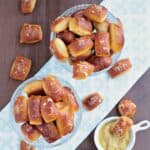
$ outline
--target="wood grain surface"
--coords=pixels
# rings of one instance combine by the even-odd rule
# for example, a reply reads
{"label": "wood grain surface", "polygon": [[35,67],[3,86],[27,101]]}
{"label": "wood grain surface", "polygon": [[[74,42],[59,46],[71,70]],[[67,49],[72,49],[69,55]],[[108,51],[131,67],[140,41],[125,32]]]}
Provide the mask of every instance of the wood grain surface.
{"label": "wood grain surface", "polygon": [[[33,76],[47,61],[51,56],[50,52],[48,48],[50,31],[49,30],[49,25],[51,21],[65,10],[70,7],[78,4],[87,3],[97,3],[100,1],[94,0],[38,0],[38,2],[34,12],[28,15],[23,15],[20,11],[20,0],[0,0],[0,110],[8,103],[13,92],[16,88],[21,82],[10,79],[9,76],[10,69],[12,62],[16,56],[21,55],[31,58],[33,63],[31,71],[29,77]],[[133,99],[137,103],[138,111],[135,118],[135,122],[145,119],[150,119],[150,99],[149,101],[150,93],[150,69],[136,84],[127,94],[124,98],[129,98]],[[19,44],[19,35],[20,29],[23,23],[33,23],[42,25],[44,36],[43,41],[40,43],[32,45],[23,45]],[[150,146],[150,141],[149,143],[150,135],[150,129],[144,132],[138,133],[135,147],[133,148],[136,150],[148,150]],[[78,150],[92,150],[96,149],[93,142],[93,132],[78,148]],[[108,115],[116,115],[116,108]]]}

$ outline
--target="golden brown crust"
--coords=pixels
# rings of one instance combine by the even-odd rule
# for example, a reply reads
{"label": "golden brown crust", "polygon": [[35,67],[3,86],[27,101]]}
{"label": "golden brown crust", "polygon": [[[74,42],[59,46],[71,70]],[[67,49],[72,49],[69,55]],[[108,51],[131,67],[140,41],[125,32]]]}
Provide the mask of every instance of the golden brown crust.
{"label": "golden brown crust", "polygon": [[73,130],[74,126],[73,119],[73,115],[70,108],[67,106],[65,107],[64,108],[60,110],[60,114],[57,120],[56,119],[56,124],[60,135],[63,136],[69,133]]}
{"label": "golden brown crust", "polygon": [[59,38],[57,38],[53,39],[50,43],[49,50],[50,48],[50,50],[56,57],[58,59],[61,61],[66,61],[69,56],[67,50],[67,48],[64,42],[62,42],[64,41]]}
{"label": "golden brown crust", "polygon": [[95,36],[95,50],[96,56],[110,56],[110,44],[109,37],[109,33],[105,32],[97,32]]}
{"label": "golden brown crust", "polygon": [[34,93],[37,93],[42,91],[43,90],[42,85],[42,81],[41,80],[37,80],[32,82],[31,82],[25,85],[23,89],[24,92],[28,94],[26,95],[32,95],[30,94],[34,95]]}
{"label": "golden brown crust", "polygon": [[113,52],[117,52],[121,51],[124,45],[124,36],[122,27],[113,23],[110,23],[109,31],[110,33],[110,45],[111,49]]}
{"label": "golden brown crust", "polygon": [[31,67],[31,60],[23,56],[17,56],[14,61],[12,65],[10,73],[10,77],[13,79],[22,81],[26,79],[30,71]]}
{"label": "golden brown crust", "polygon": [[72,112],[77,112],[79,110],[79,106],[76,98],[73,92],[70,88],[66,87],[64,87],[64,89],[66,93],[65,94],[65,98],[63,98],[63,102],[64,100],[69,107],[70,107]]}
{"label": "golden brown crust", "polygon": [[28,121],[28,115],[27,111],[28,107],[28,99],[26,97],[22,96],[18,96],[16,99],[16,100],[14,104],[14,111],[15,121],[18,123],[24,122]]}
{"label": "golden brown crust", "polygon": [[107,9],[105,7],[98,5],[94,4],[85,9],[83,13],[84,15],[85,16],[91,20],[92,21],[99,22],[103,22],[106,18],[107,13]]}
{"label": "golden brown crust", "polygon": [[54,76],[50,75],[44,78],[43,79],[43,88],[46,94],[52,98],[54,102],[58,102],[63,99],[62,98],[64,95],[64,90],[61,84],[60,83]]}
{"label": "golden brown crust", "polygon": [[113,78],[114,78],[124,73],[129,70],[132,66],[131,61],[130,63],[130,59],[126,58],[128,59],[123,59],[117,62],[112,68],[108,70],[109,75]]}
{"label": "golden brown crust", "polygon": [[64,17],[59,17],[54,20],[51,24],[50,28],[52,32],[54,32],[58,33],[63,31],[67,29],[69,23],[70,17],[68,16],[62,16]]}
{"label": "golden brown crust", "polygon": [[28,13],[32,13],[35,7],[37,0],[21,0],[21,9],[22,13],[27,14]]}
{"label": "golden brown crust", "polygon": [[61,32],[56,35],[56,37],[61,39],[67,44],[68,44],[74,40],[75,40],[76,37],[74,33],[68,30],[64,30],[66,31]]}
{"label": "golden brown crust", "polygon": [[92,23],[85,18],[83,17],[72,17],[69,22],[69,30],[80,36],[91,35],[92,33]]}
{"label": "golden brown crust", "polygon": [[21,29],[20,34],[20,43],[31,44],[36,43],[41,41],[43,37],[43,34],[41,26],[36,24],[32,24],[24,23]]}
{"label": "golden brown crust", "polygon": [[120,115],[129,117],[133,117],[134,116],[136,112],[136,107],[137,109],[136,104],[131,100],[125,99],[121,101],[118,106],[118,110],[120,114]]}
{"label": "golden brown crust", "polygon": [[87,61],[93,65],[95,66],[95,71],[94,69],[95,72],[100,71],[108,67],[112,64],[112,58],[110,56],[102,57],[101,57],[94,56],[90,57]]}
{"label": "golden brown crust", "polygon": [[51,123],[44,123],[41,125],[36,126],[36,127],[41,134],[48,143],[51,143],[59,139],[60,137],[58,130],[53,122],[49,122]]}
{"label": "golden brown crust", "polygon": [[24,141],[20,141],[20,150],[36,150],[36,148],[31,145],[28,144]]}
{"label": "golden brown crust", "polygon": [[93,65],[85,61],[80,61],[76,62],[73,66],[73,78],[80,80],[80,79],[84,79],[93,73],[95,68]]}
{"label": "golden brown crust", "polygon": [[49,96],[42,96],[41,101],[41,113],[43,120],[47,123],[51,122],[57,119],[59,114],[58,110],[53,101]]}
{"label": "golden brown crust", "polygon": [[25,123],[21,125],[21,130],[23,134],[27,139],[28,140],[31,142],[36,141],[40,136],[40,134],[37,129],[33,126],[27,123]]}
{"label": "golden brown crust", "polygon": [[93,42],[90,37],[81,37],[77,39],[70,43],[68,46],[69,54],[70,52],[71,56],[75,57],[82,56],[91,50],[93,46]]}
{"label": "golden brown crust", "polygon": [[110,24],[108,20],[104,20],[106,21],[100,23],[96,22],[93,23],[94,26],[98,32],[108,32],[109,27],[109,23]]}
{"label": "golden brown crust", "polygon": [[102,103],[103,99],[99,93],[95,93],[88,95],[83,101],[82,103],[85,108],[89,111],[93,110],[94,109],[101,103]]}
{"label": "golden brown crust", "polygon": [[126,134],[126,132],[128,132],[133,124],[133,120],[125,116],[120,117],[117,121],[114,122],[110,128],[110,132],[112,135],[120,137]]}
{"label": "golden brown crust", "polygon": [[42,124],[42,119],[40,110],[41,96],[37,96],[31,95],[33,96],[30,96],[28,103],[28,112],[29,120],[31,125],[38,125]]}

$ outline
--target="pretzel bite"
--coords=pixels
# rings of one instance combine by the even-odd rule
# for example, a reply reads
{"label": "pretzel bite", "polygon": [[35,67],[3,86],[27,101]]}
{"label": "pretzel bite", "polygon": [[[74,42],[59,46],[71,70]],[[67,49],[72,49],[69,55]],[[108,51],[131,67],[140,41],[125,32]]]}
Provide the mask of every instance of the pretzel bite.
{"label": "pretzel bite", "polygon": [[53,76],[51,75],[49,75],[43,79],[43,88],[46,94],[52,98],[54,102],[59,102],[61,99],[62,101],[62,99],[64,95],[64,90],[62,86],[58,80]]}
{"label": "pretzel bite", "polygon": [[50,50],[55,56],[55,57],[61,61],[66,61],[68,57],[67,47],[66,46],[64,42],[62,42],[64,41],[59,38],[57,38],[53,39],[50,43],[50,47],[49,45]]}
{"label": "pretzel bite", "polygon": [[133,117],[135,115],[136,111],[136,104],[131,100],[125,99],[121,101],[118,106],[118,110],[121,116]]}
{"label": "pretzel bite", "polygon": [[69,30],[80,36],[91,35],[92,33],[92,23],[90,21],[83,17],[72,17],[69,22]]}
{"label": "pretzel bite", "polygon": [[117,25],[113,23],[110,23],[109,31],[110,33],[110,44],[111,50],[115,53],[121,51],[124,45],[124,35],[122,26]]}
{"label": "pretzel bite", "polygon": [[15,103],[14,104],[14,111],[15,121],[18,123],[29,121],[28,120],[27,110],[28,106],[28,99],[26,97],[22,96],[18,96],[16,99]]}
{"label": "pretzel bite", "polygon": [[72,57],[84,56],[82,55],[87,54],[87,52],[91,51],[91,50],[93,46],[93,42],[90,37],[81,37],[77,39],[70,43],[68,46],[69,53],[70,53]]}
{"label": "pretzel bite", "polygon": [[36,24],[32,24],[24,23],[21,29],[20,36],[20,43],[31,44],[36,43],[41,41],[43,37],[43,34],[41,26]]}
{"label": "pretzel bite", "polygon": [[109,33],[105,32],[98,32],[97,34],[96,32],[95,39],[95,50],[96,56],[110,56],[110,44],[109,37]]}
{"label": "pretzel bite", "polygon": [[101,103],[102,103],[103,100],[100,94],[98,93],[95,93],[91,94],[84,99],[82,104],[83,104],[84,107],[89,111],[93,110],[94,109]]}
{"label": "pretzel bite", "polygon": [[93,56],[89,58],[88,61],[90,63],[95,66],[95,71],[94,69],[95,72],[100,71],[108,67],[112,64],[112,58],[110,56],[102,57]]}
{"label": "pretzel bite", "polygon": [[60,114],[57,120],[56,119],[56,124],[60,135],[63,136],[69,133],[73,130],[74,126],[73,119],[73,115],[71,111],[70,107],[67,106],[62,109],[60,109]]}
{"label": "pretzel bite", "polygon": [[95,22],[99,22],[99,23],[104,21],[106,18],[107,13],[107,9],[105,7],[98,5],[94,4],[85,9],[83,13],[84,15],[85,16],[90,19],[90,20]]}
{"label": "pretzel bite", "polygon": [[29,59],[23,56],[17,56],[14,61],[11,68],[10,75],[11,78],[17,80],[24,81],[27,77],[30,71],[31,67],[31,59]]}
{"label": "pretzel bite", "polygon": [[36,148],[31,145],[26,143],[27,142],[21,141],[20,144],[20,150],[36,150]]}
{"label": "pretzel bite", "polygon": [[51,24],[50,28],[52,32],[54,32],[58,33],[63,31],[67,29],[69,23],[70,17],[68,16],[62,16],[64,17],[59,17],[54,20]]}
{"label": "pretzel bite", "polygon": [[33,81],[25,85],[24,89],[22,90],[26,93],[27,93],[28,96],[32,95],[36,95],[42,93],[43,90],[42,85],[42,81],[40,80],[35,80],[37,81]]}
{"label": "pretzel bite", "polygon": [[26,138],[28,141],[32,142],[37,140],[40,136],[40,134],[37,129],[33,126],[26,122],[27,123],[22,124],[21,126],[21,130],[23,134]]}
{"label": "pretzel bite", "polygon": [[21,0],[21,9],[22,13],[27,14],[28,13],[32,13],[35,7],[37,1],[35,0]]}
{"label": "pretzel bite", "polygon": [[109,23],[110,24],[108,20],[104,20],[106,21],[100,23],[96,22],[93,23],[94,26],[98,32],[108,32],[109,27]]}
{"label": "pretzel bite", "polygon": [[67,103],[65,104],[69,104],[68,105],[71,109],[72,112],[75,112],[79,110],[79,106],[76,98],[73,92],[70,88],[66,87],[64,87],[66,94],[65,98],[63,100]]}
{"label": "pretzel bite", "polygon": [[41,113],[43,120],[47,123],[51,122],[57,119],[58,118],[58,114],[59,114],[58,110],[53,101],[49,96],[42,96],[41,101]]}
{"label": "pretzel bite", "polygon": [[74,33],[70,31],[66,30],[62,32],[61,32],[56,35],[56,37],[61,39],[67,44],[68,44],[74,40],[75,40],[76,37]]}
{"label": "pretzel bite", "polygon": [[80,80],[80,79],[84,79],[93,73],[95,68],[93,65],[85,61],[80,61],[76,62],[73,66],[73,78]]}
{"label": "pretzel bite", "polygon": [[120,137],[126,134],[126,132],[128,132],[133,124],[133,120],[125,116],[120,117],[117,121],[114,122],[110,128],[110,133],[115,136]]}
{"label": "pretzel bite", "polygon": [[28,102],[28,114],[29,120],[31,125],[38,125],[42,124],[42,119],[40,109],[41,96],[37,96],[31,95]]}
{"label": "pretzel bite", "polygon": [[36,127],[41,134],[48,143],[51,143],[59,139],[60,137],[58,130],[53,122],[49,122],[51,123],[44,123],[40,125],[37,125]]}
{"label": "pretzel bite", "polygon": [[126,58],[128,59],[123,59],[117,62],[112,68],[108,70],[109,75],[113,78],[114,78],[124,73],[129,70],[132,66],[131,61],[130,63],[130,59]]}

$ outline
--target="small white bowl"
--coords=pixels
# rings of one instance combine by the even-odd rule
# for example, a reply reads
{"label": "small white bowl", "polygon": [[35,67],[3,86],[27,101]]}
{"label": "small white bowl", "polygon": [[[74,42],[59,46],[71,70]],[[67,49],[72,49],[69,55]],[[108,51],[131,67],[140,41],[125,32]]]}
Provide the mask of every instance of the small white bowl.
{"label": "small white bowl", "polygon": [[[148,129],[149,127],[150,129],[150,121],[146,120],[140,122],[139,123],[132,126],[130,133],[131,134],[130,137],[130,141],[126,149],[127,150],[132,150],[133,147],[135,143],[136,137],[136,132]],[[110,117],[103,120],[97,127],[94,134],[94,141],[96,146],[98,150],[104,150],[100,143],[98,139],[99,139],[99,132],[100,130],[103,126],[104,125],[107,123],[118,119],[120,117],[114,116],[116,117]]]}

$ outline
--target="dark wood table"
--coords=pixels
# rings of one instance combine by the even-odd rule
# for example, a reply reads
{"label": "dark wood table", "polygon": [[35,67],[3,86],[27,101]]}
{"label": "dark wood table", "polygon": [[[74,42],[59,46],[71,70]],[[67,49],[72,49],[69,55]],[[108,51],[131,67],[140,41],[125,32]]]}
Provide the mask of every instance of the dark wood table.
{"label": "dark wood table", "polygon": [[[98,3],[97,0],[58,0],[38,0],[37,6],[35,10],[32,14],[24,16],[24,15],[20,13],[20,9],[19,4],[20,0],[0,0],[0,110],[8,103],[13,92],[16,88],[21,82],[13,80],[9,78],[9,73],[12,62],[14,58],[18,55],[24,55],[32,59],[33,63],[32,69],[30,75],[30,77],[34,75],[47,61],[51,56],[50,52],[48,48],[49,42],[49,36],[50,32],[49,29],[49,25],[52,20],[66,9],[77,4],[86,3]],[[144,119],[150,119],[150,99],[149,101],[150,93],[150,70],[145,73],[145,74],[133,87],[123,98],[129,98],[133,99],[136,103],[138,108],[138,111],[134,119],[136,123],[137,122]],[[24,22],[30,23],[34,23],[41,24],[43,29],[44,34],[44,38],[42,42],[38,44],[32,45],[23,45],[19,44],[19,34],[20,28]],[[150,135],[150,130],[139,133],[137,136],[136,144],[134,148],[136,150],[148,150],[150,146],[150,141],[149,143]],[[91,133],[87,139],[78,147],[78,150],[92,150],[96,149],[93,142],[93,133]],[[116,108],[108,115],[116,115]]]}

